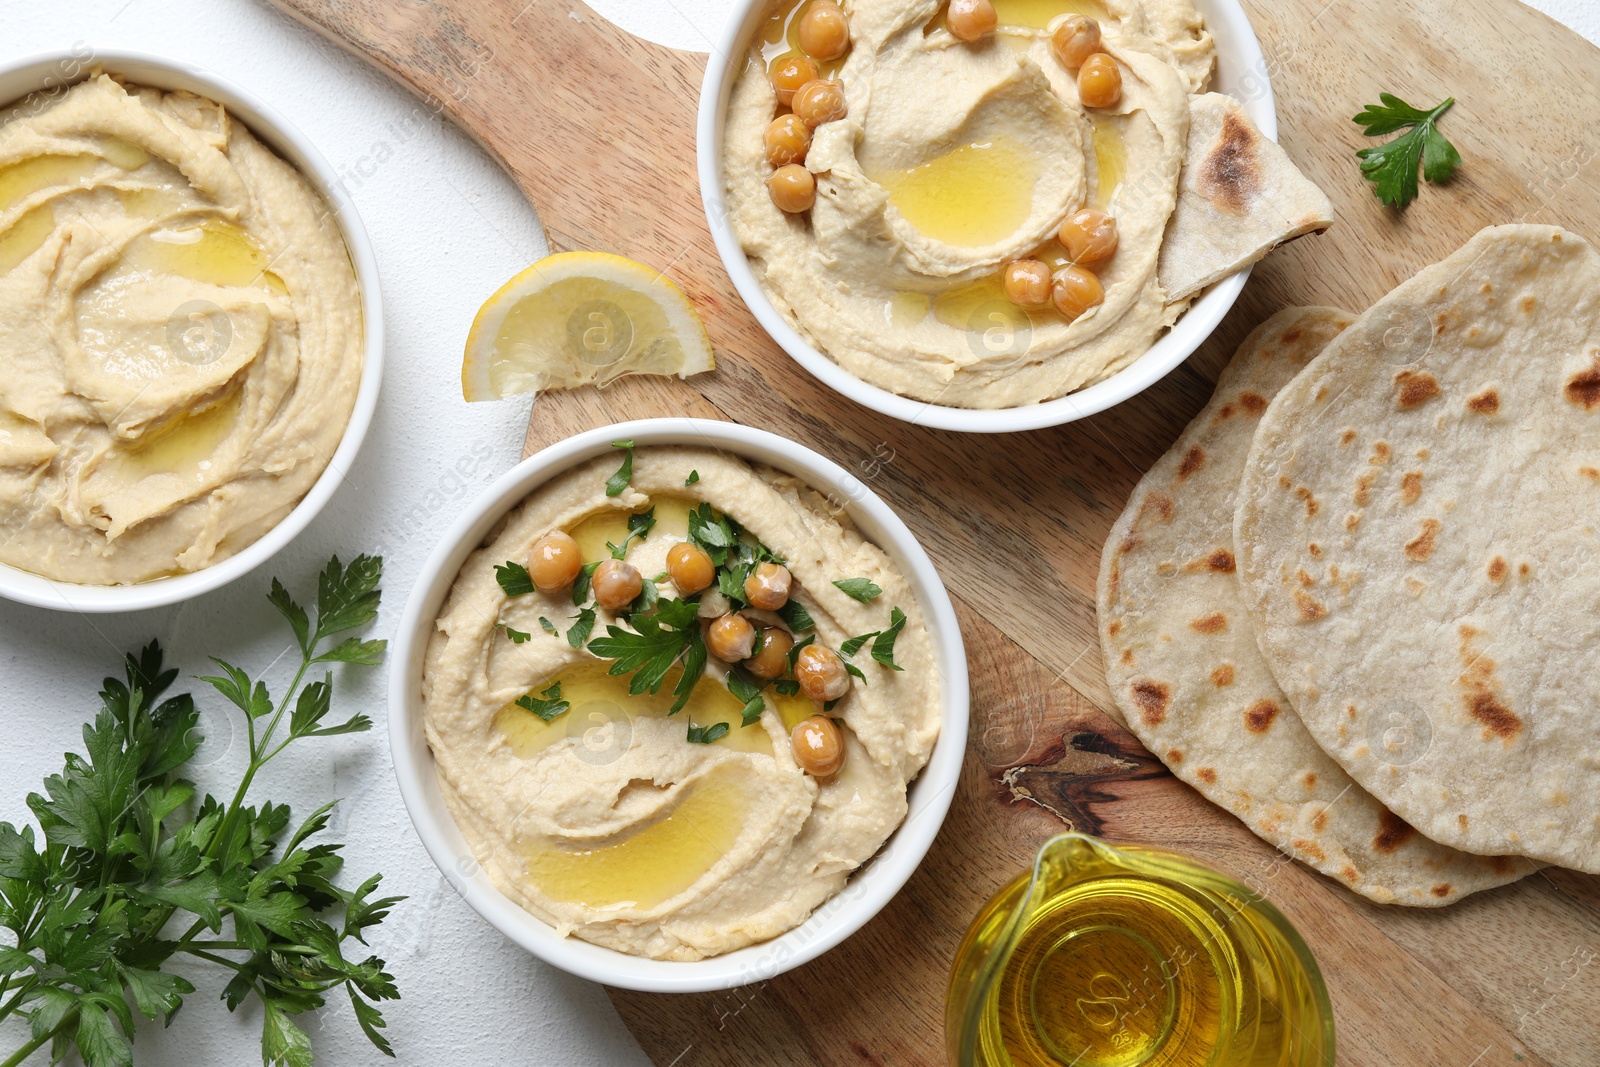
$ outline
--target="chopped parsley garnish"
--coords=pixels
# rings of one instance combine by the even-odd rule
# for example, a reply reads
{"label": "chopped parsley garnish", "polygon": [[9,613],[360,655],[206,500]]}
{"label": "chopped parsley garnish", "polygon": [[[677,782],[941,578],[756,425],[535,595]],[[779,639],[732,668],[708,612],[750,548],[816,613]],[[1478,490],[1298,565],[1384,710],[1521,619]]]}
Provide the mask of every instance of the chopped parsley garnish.
{"label": "chopped parsley garnish", "polygon": [[512,561],[508,561],[495,567],[495,574],[497,582],[508,597],[513,597],[531,594],[535,588],[527,568],[522,564]]}
{"label": "chopped parsley garnish", "polygon": [[693,601],[661,599],[654,611],[629,616],[633,631],[609,624],[606,636],[592,639],[588,649],[602,658],[614,661],[607,672],[614,676],[632,675],[629,688],[632,695],[658,692],[669,670],[696,642],[700,635],[697,618],[698,604]]}
{"label": "chopped parsley garnish", "polygon": [[1361,126],[1367,136],[1379,136],[1403,130],[1408,131],[1388,142],[1357,150],[1361,172],[1374,186],[1374,192],[1383,203],[1404,208],[1418,196],[1418,169],[1430,183],[1442,183],[1449,180],[1462,161],[1459,151],[1437,129],[1438,120],[1455,104],[1454,98],[1448,98],[1430,110],[1417,109],[1391,93],[1381,93],[1379,105],[1367,105],[1352,121]]}
{"label": "chopped parsley garnish", "polygon": [[612,442],[613,447],[625,450],[624,458],[619,468],[606,482],[606,494],[609,498],[621,495],[627,488],[631,479],[633,470],[634,444],[632,440]]}
{"label": "chopped parsley garnish", "polygon": [[868,642],[879,635],[880,631],[873,631],[852,637],[843,642],[839,649],[841,655],[848,658],[854,655]]}
{"label": "chopped parsley garnish", "polygon": [[583,565],[573,585],[572,600],[574,606],[582,607],[589,598],[591,590],[592,577],[601,562],[597,560]]}
{"label": "chopped parsley garnish", "polygon": [[902,610],[896,607],[891,610],[891,626],[877,635],[873,642],[871,654],[875,661],[896,671],[904,670],[894,660],[894,651],[895,643],[907,620]]}
{"label": "chopped parsley garnish", "polygon": [[856,577],[842,580],[835,580],[832,584],[846,594],[861,603],[869,604],[883,593],[882,588],[867,578]]}
{"label": "chopped parsley garnish", "polygon": [[788,656],[788,661],[789,671],[792,673],[795,669],[800,651],[804,648],[814,643],[815,639],[815,634],[806,636],[803,640],[794,643],[791,647]]}
{"label": "chopped parsley garnish", "polygon": [[659,600],[659,591],[654,582],[642,582],[641,590],[637,597],[631,602],[628,610],[630,615],[635,613],[646,612],[653,608]]}
{"label": "chopped parsley garnish", "polygon": [[846,661],[845,666],[847,672],[866,684],[866,677],[859,667]]}
{"label": "chopped parsley garnish", "polygon": [[718,515],[708,503],[702,503],[690,512],[688,519],[688,539],[706,552],[716,566],[723,566],[728,561],[728,550],[739,541],[731,519],[724,515]]}
{"label": "chopped parsley garnish", "polygon": [[777,613],[792,633],[797,633],[815,628],[815,622],[798,599],[791,597]]}
{"label": "chopped parsley garnish", "polygon": [[741,711],[742,726],[748,726],[758,721],[765,707],[765,702],[761,694],[763,686],[743,670],[736,669],[728,673],[727,680],[727,687],[731,694],[743,704]]}
{"label": "chopped parsley garnish", "polygon": [[561,683],[557,680],[536,697],[530,693],[518,698],[515,702],[516,706],[529,710],[543,721],[549,723],[570,709],[570,702],[561,699]]}
{"label": "chopped parsley garnish", "polygon": [[786,696],[795,696],[799,694],[800,690],[798,681],[791,678],[782,678],[774,681],[774,689],[779,695]]}
{"label": "chopped parsley garnish", "polygon": [[710,744],[727,735],[729,731],[729,724],[725,722],[719,722],[707,727],[699,727],[692,723],[688,723],[687,739],[689,743],[702,744]]}
{"label": "chopped parsley garnish", "polygon": [[592,608],[586,608],[581,609],[573,624],[569,629],[566,636],[570,646],[575,649],[580,649],[588,639],[596,622],[596,611]]}
{"label": "chopped parsley garnish", "polygon": [[684,655],[684,664],[682,673],[674,690],[675,700],[669,711],[669,715],[674,715],[686,705],[694,689],[704,672],[707,660],[707,650],[698,625],[691,623],[689,630],[688,647]]}
{"label": "chopped parsley garnish", "polygon": [[690,486],[696,484],[700,479],[700,477],[697,470],[691,470],[685,482],[685,486]]}
{"label": "chopped parsley garnish", "polygon": [[554,635],[558,633],[557,627],[546,617],[540,616],[538,621],[541,627],[547,634]]}
{"label": "chopped parsley garnish", "polygon": [[646,539],[649,532],[656,525],[655,508],[652,507],[646,511],[630,515],[627,521],[628,534],[620,546],[607,541],[607,548],[611,551],[612,558],[620,560],[624,558],[631,543],[636,537],[642,541]]}
{"label": "chopped parsley garnish", "polygon": [[501,624],[501,627],[504,631],[508,639],[515,644],[521,644],[531,639],[531,633],[518,630],[508,625]]}

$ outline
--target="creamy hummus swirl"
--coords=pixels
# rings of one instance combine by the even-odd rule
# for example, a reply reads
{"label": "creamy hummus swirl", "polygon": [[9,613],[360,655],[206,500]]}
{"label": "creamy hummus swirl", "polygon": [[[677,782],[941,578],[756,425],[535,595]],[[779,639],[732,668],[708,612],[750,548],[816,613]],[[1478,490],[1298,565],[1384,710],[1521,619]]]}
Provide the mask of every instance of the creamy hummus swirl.
{"label": "creamy hummus swirl", "polygon": [[355,272],[329,206],[294,168],[266,148],[218,104],[186,93],[126,85],[102,74],[51,99],[31,97],[0,114],[0,358],[8,370],[0,379],[0,561],[59,580],[91,584],[133,583],[203,568],[251,544],[287,515],[327,466],[349,420],[362,367],[363,323]]}
{"label": "creamy hummus swirl", "polygon": [[[561,932],[631,954],[678,961],[704,958],[772,938],[801,923],[875,853],[907,815],[906,787],[926,763],[940,728],[939,671],[920,608],[894,563],[796,479],[707,449],[640,448],[628,491],[608,499],[604,484],[618,463],[610,456],[575,469],[534,492],[462,566],[426,651],[422,688],[425,729],[447,805],[488,877],[505,894]],[[496,564],[527,559],[531,544],[553,529],[573,532],[590,560],[608,538],[620,541],[625,515],[654,506],[657,525],[642,542],[632,541],[625,558],[647,577],[665,572],[668,548],[683,539],[685,508],[708,501],[788,561],[819,643],[836,649],[847,637],[884,628],[892,605],[908,616],[894,649],[900,672],[877,663],[864,651],[853,658],[865,675],[835,707],[847,751],[841,771],[822,781],[804,774],[793,757],[788,734],[795,722],[821,709],[803,696],[780,697],[769,686],[759,722],[743,727],[722,666],[713,658],[687,709],[669,717],[671,679],[663,699],[627,696],[625,679],[607,688],[604,662],[566,638],[577,611],[568,592],[507,597],[495,579]],[[547,724],[512,702],[560,681],[571,708]],[[831,583],[847,577],[867,577],[884,590],[872,604],[860,604]],[[687,741],[688,722],[704,727],[731,718],[731,731],[714,745]],[[594,633],[617,620],[602,609]],[[661,596],[676,596],[670,582],[661,583]],[[504,627],[529,635],[514,643]]]}
{"label": "creamy hummus swirl", "polygon": [[[1162,239],[1176,199],[1189,125],[1189,94],[1204,89],[1212,68],[1213,46],[1189,0],[1108,0],[1102,21],[1104,46],[1123,70],[1122,100],[1112,109],[1088,110],[1079,102],[1075,78],[1051,55],[1048,29],[1006,26],[977,44],[961,43],[938,25],[939,0],[858,0],[847,4],[853,46],[837,73],[849,107],[846,118],[817,127],[805,165],[817,178],[817,204],[805,215],[780,212],[767,193],[762,131],[774,115],[775,101],[760,48],[753,50],[730,95],[723,159],[731,222],[765,291],[792,324],[845,369],[876,385],[913,398],[957,406],[1000,409],[1054,398],[1102,379],[1139,357],[1187,305],[1168,303],[1156,275]],[[1006,303],[997,278],[1002,263],[1034,254],[1070,213],[1086,205],[1102,206],[1117,218],[1121,247],[1100,271],[1106,301],[1070,323],[1053,309],[1029,313]]]}

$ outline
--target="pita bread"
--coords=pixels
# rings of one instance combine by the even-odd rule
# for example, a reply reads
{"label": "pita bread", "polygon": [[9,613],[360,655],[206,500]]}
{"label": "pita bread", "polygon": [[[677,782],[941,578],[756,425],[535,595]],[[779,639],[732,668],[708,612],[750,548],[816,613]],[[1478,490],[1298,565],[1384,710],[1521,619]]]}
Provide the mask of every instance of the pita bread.
{"label": "pita bread", "polygon": [[1182,301],[1214,282],[1260,260],[1274,248],[1293,238],[1327,229],[1334,220],[1331,200],[1296,168],[1282,148],[1261,133],[1238,102],[1222,93],[1210,93],[1191,97],[1191,121],[1177,204],[1165,234],[1158,271],[1168,302]]}
{"label": "pita bread", "polygon": [[1421,832],[1444,844],[1482,854],[1509,853],[1600,874],[1600,450],[1600,256],[1585,240],[1552,226],[1515,225],[1485,229],[1442,263],[1426,269],[1369,309],[1279,394],[1261,421],[1240,491],[1236,528],[1240,577],[1268,664],[1318,742],[1363,786]]}
{"label": "pita bread", "polygon": [[1251,334],[1223,375],[1212,401],[1140,483],[1106,544],[1099,583],[1099,623],[1109,682],[1133,732],[1179,776],[1287,854],[1378,902],[1434,907],[1522,876],[1534,868],[1524,860],[1470,856],[1427,841],[1357,785],[1314,743],[1262,660],[1234,571],[1232,518],[1237,490],[1257,421],[1270,398],[1354,317],[1330,308],[1291,308],[1273,317]]}

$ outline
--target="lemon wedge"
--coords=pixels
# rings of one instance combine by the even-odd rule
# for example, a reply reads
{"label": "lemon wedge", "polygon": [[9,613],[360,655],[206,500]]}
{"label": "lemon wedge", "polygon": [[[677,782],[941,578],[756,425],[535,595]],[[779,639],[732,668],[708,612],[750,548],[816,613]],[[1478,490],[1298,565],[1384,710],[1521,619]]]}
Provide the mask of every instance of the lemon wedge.
{"label": "lemon wedge", "polygon": [[462,369],[464,399],[478,401],[592,384],[603,386],[625,375],[647,373],[685,377],[715,368],[711,345],[700,318],[680,288],[655,269],[618,255],[584,251],[550,255],[513,277],[483,304],[468,335]]}

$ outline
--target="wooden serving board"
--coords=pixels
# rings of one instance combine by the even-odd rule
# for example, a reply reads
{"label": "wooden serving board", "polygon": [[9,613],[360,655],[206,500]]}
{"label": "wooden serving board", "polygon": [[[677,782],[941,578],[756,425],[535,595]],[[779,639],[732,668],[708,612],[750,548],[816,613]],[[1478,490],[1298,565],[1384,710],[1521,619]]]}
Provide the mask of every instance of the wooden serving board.
{"label": "wooden serving board", "polygon": [[[762,333],[721,268],[703,218],[694,167],[694,112],[706,57],[639,41],[573,0],[271,0],[285,11],[371,60],[467,129],[507,168],[537,207],[554,247],[611,250],[659,267],[696,301],[718,350],[719,370],[688,381],[630,378],[607,390],[544,395],[533,408],[527,450],[617,419],[686,414],[759,425],[800,440],[859,473],[918,532],[957,601],[973,671],[973,725],[962,783],[941,836],[907,888],[862,932],[813,963],[766,983],[717,994],[671,997],[612,990],[613,1002],[657,1065],[939,1064],[943,1059],[942,993],[955,946],[979,904],[1026,865],[1039,842],[1068,826],[1192,853],[1264,891],[1294,922],[1319,958],[1336,1009],[1341,1065],[1600,1066],[1600,879],[1552,869],[1437,912],[1374,906],[1282,857],[1168,774],[1113,718],[1095,629],[1094,588],[1102,542],[1134,483],[1207,399],[1215,376],[1249,328],[1287,303],[1330,303],[1358,310],[1486,225],[1519,220],[1559,223],[1600,239],[1600,164],[1595,163],[1594,116],[1600,115],[1600,50],[1515,0],[1244,0],[1268,59],[1286,150],[1332,197],[1340,220],[1327,236],[1295,242],[1258,268],[1238,305],[1205,347],[1155,388],[1113,410],[1070,426],[1005,438],[936,432],[881,417],[821,387]],[[1383,90],[1420,104],[1458,98],[1443,126],[1467,161],[1450,187],[1429,187],[1403,216],[1376,203],[1351,156],[1365,141],[1348,118]]]}

